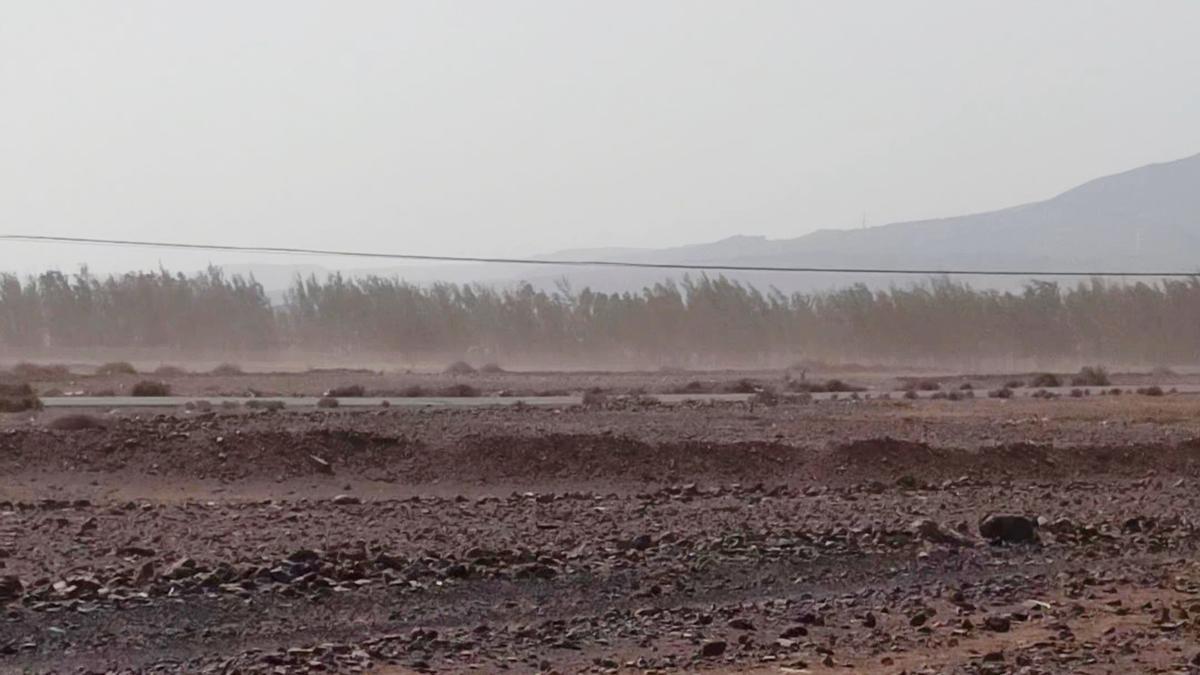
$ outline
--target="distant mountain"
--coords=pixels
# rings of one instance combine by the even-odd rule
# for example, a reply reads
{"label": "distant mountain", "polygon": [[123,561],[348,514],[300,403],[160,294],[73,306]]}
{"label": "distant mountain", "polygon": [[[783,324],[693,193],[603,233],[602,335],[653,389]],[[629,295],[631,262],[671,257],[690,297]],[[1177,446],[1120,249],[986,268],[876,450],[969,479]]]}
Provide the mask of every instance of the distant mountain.
{"label": "distant mountain", "polygon": [[[708,244],[642,252],[624,258],[628,260],[770,266],[1020,269],[1035,270],[1200,271],[1200,154],[1180,160],[1152,165],[1093,180],[1050,199],[996,211],[948,218],[898,223],[856,230],[821,230],[794,239],[772,240],[761,237],[735,237]],[[585,251],[572,253],[586,258]]]}
{"label": "distant mountain", "polygon": [[[1094,270],[1147,271],[1171,270],[1200,272],[1200,154],[1183,159],[1152,165],[1093,180],[1047,200],[989,212],[954,217],[898,223],[856,230],[820,230],[798,238],[775,240],[754,236],[735,236],[715,242],[662,249],[603,248],[570,250],[538,256],[547,259],[597,259],[645,262],[771,266],[1010,269],[1087,271]],[[564,278],[575,288],[589,287],[606,290],[634,290],[676,274],[655,270],[552,268],[537,266],[457,265],[453,266],[416,266],[370,272],[396,274],[414,281],[447,280],[498,283],[526,280],[540,287],[552,287]],[[912,277],[811,275],[768,273],[725,274],[764,287],[773,285],[787,291],[827,288],[860,281],[881,285],[912,282]],[[978,277],[968,279],[976,285],[997,285],[1005,281]]]}

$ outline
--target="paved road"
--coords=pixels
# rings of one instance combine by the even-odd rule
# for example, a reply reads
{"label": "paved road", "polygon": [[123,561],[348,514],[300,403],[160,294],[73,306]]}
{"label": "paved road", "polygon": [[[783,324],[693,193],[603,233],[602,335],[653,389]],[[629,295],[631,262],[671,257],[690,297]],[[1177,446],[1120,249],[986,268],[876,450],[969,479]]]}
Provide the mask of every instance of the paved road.
{"label": "paved road", "polygon": [[[66,408],[117,408],[180,407],[189,402],[204,400],[216,406],[229,402],[240,404],[253,400],[264,400],[282,401],[286,407],[316,407],[319,397],[265,397],[257,399],[246,397],[175,396],[165,397],[127,397],[64,396],[41,398],[45,407]],[[427,407],[474,407],[514,405],[518,403],[534,406],[565,406],[581,404],[581,396],[500,397],[485,396],[481,397],[371,397],[339,398],[341,407],[380,407],[385,401],[392,406]],[[649,396],[665,403],[676,403],[688,401],[743,401],[749,398],[749,394],[658,394]],[[1181,394],[1200,394],[1200,385],[1160,385],[1164,390],[1175,388]],[[1014,396],[1026,398],[1038,390],[1032,388],[1014,389]],[[1066,397],[1073,387],[1057,387],[1048,390]],[[813,394],[815,400],[831,399],[835,394]],[[1087,387],[1093,395],[1110,387]],[[935,392],[919,392],[920,398],[929,398]],[[1132,392],[1136,387],[1118,387],[1127,392]],[[900,397],[899,392],[889,392],[893,399]],[[979,391],[976,396],[985,397],[986,393]],[[848,394],[837,394],[844,399]],[[882,392],[864,392],[876,394]]]}

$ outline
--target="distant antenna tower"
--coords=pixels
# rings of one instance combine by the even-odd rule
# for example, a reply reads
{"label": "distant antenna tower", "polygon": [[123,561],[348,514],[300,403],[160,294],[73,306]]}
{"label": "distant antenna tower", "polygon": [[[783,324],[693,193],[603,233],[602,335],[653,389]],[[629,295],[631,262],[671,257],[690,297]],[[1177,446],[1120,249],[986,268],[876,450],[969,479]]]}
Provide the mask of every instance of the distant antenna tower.
{"label": "distant antenna tower", "polygon": [[861,221],[861,225],[860,227],[865,230],[867,227],[867,220],[865,212],[863,212]]}

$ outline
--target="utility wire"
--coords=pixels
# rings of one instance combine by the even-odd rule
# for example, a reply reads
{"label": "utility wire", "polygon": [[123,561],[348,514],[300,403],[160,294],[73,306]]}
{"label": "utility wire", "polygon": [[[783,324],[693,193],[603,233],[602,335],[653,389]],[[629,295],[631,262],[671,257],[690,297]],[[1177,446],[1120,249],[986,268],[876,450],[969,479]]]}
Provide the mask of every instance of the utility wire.
{"label": "utility wire", "polygon": [[332,256],[434,262],[456,262],[580,267],[610,267],[677,270],[848,274],[1008,276],[1033,277],[1198,277],[1200,272],[1164,271],[1120,271],[1104,270],[1082,271],[1050,271],[999,269],[931,269],[731,265],[715,264],[662,263],[603,260],[563,260],[409,254],[289,247],[224,245],[42,235],[0,235],[0,240],[10,241],[96,245],[184,250]]}

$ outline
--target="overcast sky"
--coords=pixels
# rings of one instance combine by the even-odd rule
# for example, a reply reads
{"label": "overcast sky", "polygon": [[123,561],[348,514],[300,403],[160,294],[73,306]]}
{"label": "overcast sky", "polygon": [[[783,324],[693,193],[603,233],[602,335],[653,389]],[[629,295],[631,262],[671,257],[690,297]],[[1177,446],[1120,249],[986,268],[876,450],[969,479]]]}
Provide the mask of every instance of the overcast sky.
{"label": "overcast sky", "polygon": [[[1092,177],[1200,152],[1200,3],[1194,0],[856,1],[544,0],[406,1],[208,0],[203,2],[0,0],[0,232],[122,237],[474,255],[520,255],[591,246],[660,247],[753,233],[786,239],[817,229],[965,213],[1044,198]],[[219,257],[0,243],[0,269],[89,264],[101,271],[156,263],[192,266]]]}

